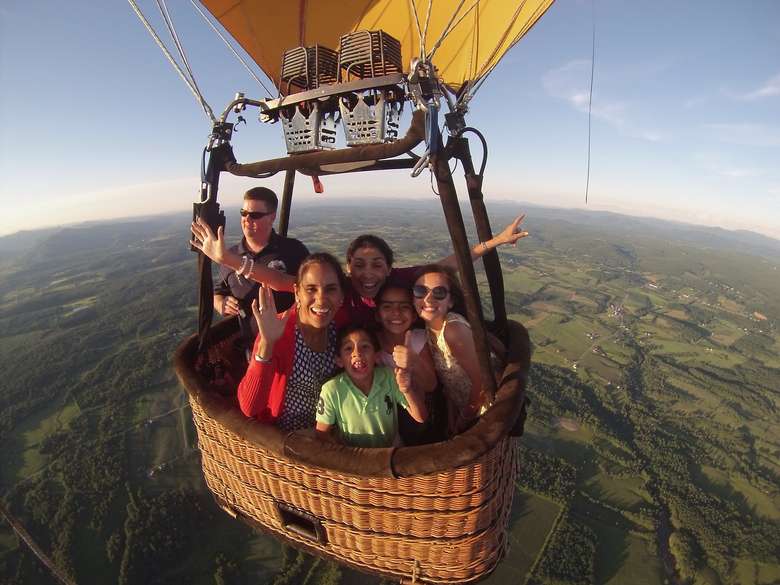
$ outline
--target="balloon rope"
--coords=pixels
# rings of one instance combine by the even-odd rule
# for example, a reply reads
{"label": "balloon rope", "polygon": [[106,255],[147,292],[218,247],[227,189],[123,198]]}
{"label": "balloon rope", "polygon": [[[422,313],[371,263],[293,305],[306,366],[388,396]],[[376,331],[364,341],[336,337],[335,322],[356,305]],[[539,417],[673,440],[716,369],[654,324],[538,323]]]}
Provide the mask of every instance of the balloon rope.
{"label": "balloon rope", "polygon": [[[468,92],[464,92],[464,98],[467,100],[472,98],[498,64],[498,60],[494,63],[482,71],[476,78],[475,82],[472,82]],[[526,21],[534,24],[547,8],[545,5],[538,5],[536,12]],[[506,52],[510,49],[524,36],[528,29],[525,29],[520,31],[508,46]],[[483,69],[490,62],[490,58],[483,65]],[[500,42],[496,50],[500,48]]]}
{"label": "balloon rope", "polygon": [[591,74],[589,94],[588,117],[588,142],[587,165],[585,200],[586,206],[588,204],[589,186],[591,163],[591,139],[592,117],[592,102],[595,66],[595,39],[596,35],[595,24],[595,3],[592,1],[592,49],[591,70]]}
{"label": "balloon rope", "polygon": [[[177,34],[165,2],[165,0],[155,0],[171,37],[179,53],[179,55],[186,69],[189,78],[198,94],[202,97],[202,93],[199,88],[194,75],[188,61],[186,54]],[[210,112],[210,108],[203,98],[204,107],[208,109],[210,118],[214,119],[213,113]]]}
{"label": "balloon rope", "polygon": [[157,7],[166,26],[173,42],[188,74],[188,78],[192,81],[194,86],[199,90],[187,58],[174,27],[171,18],[164,0],[156,0]]}
{"label": "balloon rope", "polygon": [[524,0],[518,4],[518,6],[508,24],[506,29],[498,41],[494,49],[489,56],[477,70],[477,75],[474,80],[471,80],[465,94],[469,94],[473,95],[471,91],[478,79],[484,77],[487,72],[488,65],[495,57],[499,52],[502,46],[508,37],[510,32],[526,3],[526,0]]}
{"label": "balloon rope", "polygon": [[245,60],[234,48],[222,33],[211,21],[201,9],[195,0],[190,0],[191,3],[207,23],[218,35],[233,54],[243,65],[248,72],[266,92],[269,96],[278,93],[277,91],[270,91],[267,87],[251,68]]}
{"label": "balloon rope", "polygon": [[475,0],[468,10],[453,24],[458,13],[465,2],[465,0],[461,0],[459,4],[453,13],[449,22],[440,35],[430,52],[427,56],[427,60],[431,60],[439,47],[443,41],[458,24],[479,4],[480,0]]}
{"label": "balloon rope", "polygon": [[193,85],[179,65],[173,57],[154,29],[139,8],[135,0],[127,0],[147,30],[153,38],[158,46],[198,101],[206,114],[210,119],[212,123],[217,121],[211,109],[200,92]]}
{"label": "balloon rope", "polygon": [[417,11],[416,5],[414,0],[409,0],[411,8],[415,18],[415,21],[419,39],[420,39],[420,52],[419,57],[421,61],[425,59],[423,35],[418,16]]}
{"label": "balloon rope", "polygon": [[432,1],[434,0],[429,0],[427,13],[424,28],[422,33],[421,46],[421,52],[423,55],[425,54],[427,38],[427,33],[431,15],[432,9]]}

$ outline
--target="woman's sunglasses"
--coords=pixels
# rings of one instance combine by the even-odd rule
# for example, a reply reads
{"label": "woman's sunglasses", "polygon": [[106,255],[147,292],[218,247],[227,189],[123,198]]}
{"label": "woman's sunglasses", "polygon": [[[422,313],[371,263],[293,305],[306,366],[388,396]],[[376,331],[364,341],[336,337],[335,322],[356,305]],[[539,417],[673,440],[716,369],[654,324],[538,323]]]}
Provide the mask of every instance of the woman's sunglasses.
{"label": "woman's sunglasses", "polygon": [[253,211],[249,211],[241,208],[240,213],[241,217],[248,217],[253,220],[259,220],[265,217],[274,213],[273,211],[267,212]]}
{"label": "woman's sunglasses", "polygon": [[450,292],[448,288],[444,286],[434,286],[432,289],[424,285],[414,285],[412,289],[413,296],[418,299],[423,299],[430,293],[432,293],[433,298],[437,300],[443,300],[448,296]]}

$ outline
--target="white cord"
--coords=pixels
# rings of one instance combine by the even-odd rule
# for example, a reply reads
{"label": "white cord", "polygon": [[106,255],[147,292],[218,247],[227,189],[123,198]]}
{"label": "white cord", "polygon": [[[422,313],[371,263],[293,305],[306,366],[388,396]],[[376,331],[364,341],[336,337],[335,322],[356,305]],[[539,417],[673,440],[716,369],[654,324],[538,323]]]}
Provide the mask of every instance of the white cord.
{"label": "white cord", "polygon": [[425,56],[423,39],[423,35],[418,16],[416,6],[414,0],[409,0],[413,14],[414,14],[416,26],[418,34],[420,41],[420,51],[419,56],[420,60],[424,60]]}
{"label": "white cord", "polygon": [[277,94],[279,92],[269,90],[259,77],[255,73],[227,39],[200,8],[195,0],[190,0],[191,3],[207,23],[217,34],[234,55],[243,65],[248,72],[266,92],[269,95]]}
{"label": "white cord", "polygon": [[433,0],[429,0],[427,13],[424,27],[421,38],[421,53],[425,55],[425,50],[427,38],[427,33],[431,15],[432,9],[432,4]]}
{"label": "white cord", "polygon": [[136,0],[127,0],[147,30],[153,38],[158,46],[182,79],[189,88],[213,124],[217,121],[210,107],[206,102],[202,95],[193,85],[160,38],[149,22],[143,14],[135,1]]}
{"label": "white cord", "polygon": [[[205,105],[205,108],[210,108],[203,97],[191,68],[185,51],[180,41],[166,4],[165,0],[155,0],[171,37],[179,53],[179,55],[187,71],[190,81]],[[211,117],[213,118],[213,113]]]}
{"label": "white cord", "polygon": [[471,6],[458,20],[453,26],[453,23],[458,13],[466,0],[462,0],[453,13],[449,22],[442,32],[427,57],[425,58],[430,61],[437,50],[443,41],[458,24],[476,7],[480,0],[475,0]]}
{"label": "white cord", "polygon": [[[497,61],[488,67],[488,63],[493,59],[500,49],[521,11],[525,6],[527,0],[524,0],[519,6],[510,22],[509,26],[500,40],[490,57],[484,61],[477,74],[476,80],[469,83],[467,89],[463,93],[459,102],[466,102],[472,98],[481,87],[486,79],[493,71],[499,62]],[[507,52],[518,42],[527,31],[527,29],[519,32],[506,49]],[[540,14],[534,14],[528,21],[534,23],[540,16]],[[547,6],[540,5],[538,9],[542,11],[546,10]]]}

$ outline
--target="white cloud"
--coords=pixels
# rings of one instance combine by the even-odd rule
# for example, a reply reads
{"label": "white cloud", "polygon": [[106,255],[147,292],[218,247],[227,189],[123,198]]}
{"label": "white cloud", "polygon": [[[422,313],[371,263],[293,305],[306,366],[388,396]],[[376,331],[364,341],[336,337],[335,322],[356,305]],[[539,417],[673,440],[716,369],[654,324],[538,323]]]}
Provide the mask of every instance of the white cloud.
{"label": "white cloud", "polygon": [[696,97],[693,97],[686,100],[683,104],[685,109],[691,109],[699,106],[707,102],[710,98],[706,96],[700,96]]}
{"label": "white cloud", "polygon": [[[555,98],[566,101],[576,110],[584,113],[588,112],[590,97],[591,60],[574,60],[544,74],[542,78],[542,85],[547,94]],[[605,100],[597,97],[593,98],[591,110],[593,117],[604,121],[622,134],[636,138],[653,142],[663,141],[664,137],[658,130],[644,128],[631,119],[629,103],[617,100]],[[597,88],[597,81],[594,81],[594,89]]]}
{"label": "white cloud", "polygon": [[754,168],[745,168],[734,167],[730,168],[723,168],[715,171],[716,173],[724,177],[731,178],[746,178],[759,176],[763,174],[762,170]]}
{"label": "white cloud", "polygon": [[756,167],[735,165],[718,153],[699,153],[694,155],[694,160],[710,174],[719,177],[731,179],[743,179],[763,176],[767,174],[766,169]]}
{"label": "white cloud", "polygon": [[780,146],[780,128],[766,125],[750,123],[715,123],[703,125],[707,129],[714,138],[722,142],[747,146],[770,147]]}
{"label": "white cloud", "polygon": [[754,90],[740,94],[729,94],[736,99],[751,101],[772,97],[780,96],[780,72],[769,79],[760,87]]}

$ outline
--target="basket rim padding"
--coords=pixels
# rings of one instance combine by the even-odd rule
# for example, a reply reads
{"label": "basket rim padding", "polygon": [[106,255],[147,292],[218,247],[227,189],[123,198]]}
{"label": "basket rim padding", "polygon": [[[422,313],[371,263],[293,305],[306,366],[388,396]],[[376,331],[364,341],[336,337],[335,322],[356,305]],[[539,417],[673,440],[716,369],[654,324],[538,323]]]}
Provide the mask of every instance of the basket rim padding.
{"label": "basket rim padding", "polygon": [[[210,390],[208,382],[196,372],[194,367],[198,342],[197,334],[193,334],[179,345],[173,357],[176,374],[191,398],[197,401],[207,415],[241,438],[253,444],[261,445],[279,457],[286,457],[300,464],[327,469],[339,473],[360,477],[407,477],[437,473],[468,465],[484,455],[509,433],[517,421],[523,406],[530,362],[530,341],[526,328],[510,319],[508,325],[507,363],[493,404],[474,426],[449,440],[425,445],[394,448],[357,448],[324,441],[317,438],[311,430],[288,432],[247,417],[228,399]],[[210,339],[212,344],[227,338],[237,330],[237,318],[224,319],[210,329]]]}

